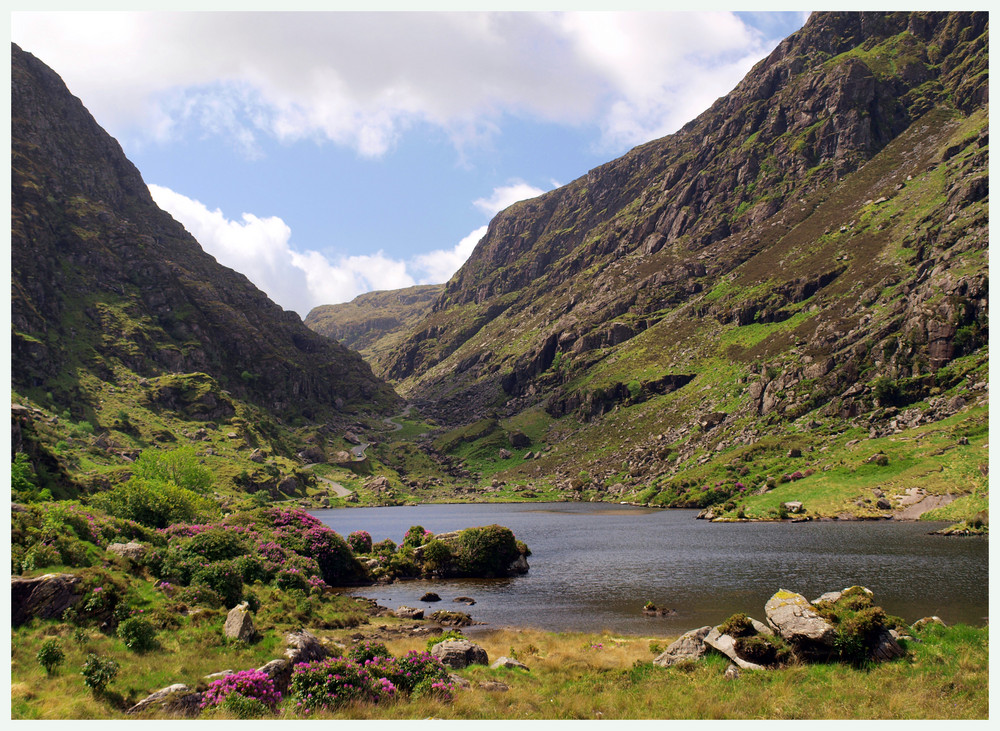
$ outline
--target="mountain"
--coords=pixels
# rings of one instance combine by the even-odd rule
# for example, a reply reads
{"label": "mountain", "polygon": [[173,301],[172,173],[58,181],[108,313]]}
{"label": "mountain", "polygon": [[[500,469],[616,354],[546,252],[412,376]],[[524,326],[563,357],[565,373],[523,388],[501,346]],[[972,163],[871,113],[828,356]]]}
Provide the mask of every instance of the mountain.
{"label": "mountain", "polygon": [[[379,367],[423,413],[455,427],[475,423],[481,449],[473,456],[483,470],[516,479],[549,479],[567,485],[582,471],[597,484],[620,483],[637,491],[765,441],[856,430],[875,439],[960,413],[985,422],[988,288],[988,17],[986,13],[817,13],[754,68],[735,89],[674,135],[645,144],[556,190],[505,209],[423,319]],[[514,430],[525,431],[544,458],[531,463],[499,461],[496,454]]]}
{"label": "mountain", "polygon": [[419,285],[399,290],[370,292],[360,295],[348,303],[319,306],[310,310],[303,323],[319,334],[338,341],[358,352],[371,364],[376,373],[380,372],[380,363],[389,357],[404,335],[408,331],[429,313],[433,304],[443,290],[444,285]]}
{"label": "mountain", "polygon": [[179,439],[180,430],[237,422],[249,448],[273,420],[300,423],[343,422],[365,412],[390,413],[400,399],[356,353],[307,329],[298,316],[275,305],[245,277],[217,263],[181,225],[155,205],[138,171],[55,73],[30,54],[12,44],[11,63],[12,220],[11,247],[12,287],[12,386],[16,399],[30,400],[39,416],[86,424],[85,432],[107,431],[124,449]]}

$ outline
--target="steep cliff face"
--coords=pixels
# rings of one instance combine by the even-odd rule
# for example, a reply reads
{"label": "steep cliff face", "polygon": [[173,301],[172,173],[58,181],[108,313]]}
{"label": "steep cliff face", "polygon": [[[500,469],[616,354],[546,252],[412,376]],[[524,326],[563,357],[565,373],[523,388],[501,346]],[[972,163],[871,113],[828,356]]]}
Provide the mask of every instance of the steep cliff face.
{"label": "steep cliff face", "polygon": [[312,309],[303,322],[314,331],[324,336],[338,341],[361,354],[377,373],[381,371],[381,365],[393,352],[404,335],[425,317],[443,290],[444,285],[421,285],[399,290],[368,292],[347,303],[332,305],[323,305]]}
{"label": "steep cliff face", "polygon": [[[903,13],[815,13],[801,31],[788,38],[729,94],[675,135],[646,144],[558,190],[508,208],[492,221],[487,235],[436,303],[433,312],[386,365],[387,376],[402,381],[404,390],[433,399],[457,392],[457,399],[489,409],[530,393],[541,398],[576,380],[650,328],[660,328],[645,338],[666,346],[703,329],[704,317],[739,326],[783,321],[805,308],[813,312],[801,328],[839,331],[844,310],[854,310],[858,291],[877,297],[893,278],[919,290],[918,276],[954,270],[950,289],[962,293],[938,315],[914,296],[893,298],[899,322],[908,331],[907,374],[913,360],[938,368],[956,352],[952,337],[961,328],[975,328],[977,340],[964,336],[960,351],[984,344],[986,268],[953,262],[956,239],[973,259],[985,252],[987,23],[985,14]],[[898,214],[873,226],[865,221],[902,202],[898,195],[921,175],[952,205],[924,205],[922,219],[901,226]],[[858,331],[871,338],[888,325],[881,316]],[[561,374],[553,381],[550,369],[558,357]]]}
{"label": "steep cliff face", "polygon": [[[294,415],[318,420],[360,410],[390,410],[399,398],[355,353],[308,330],[294,313],[283,311],[241,275],[218,264],[183,227],[155,205],[141,177],[114,140],[103,131],[55,73],[31,55],[12,45],[12,373],[14,390],[78,413],[99,409],[102,388],[134,389],[136,400],[160,408],[181,408],[183,399],[195,398],[199,418],[218,418],[233,414],[230,399],[243,399],[285,417]],[[181,374],[206,374],[181,380]]]}

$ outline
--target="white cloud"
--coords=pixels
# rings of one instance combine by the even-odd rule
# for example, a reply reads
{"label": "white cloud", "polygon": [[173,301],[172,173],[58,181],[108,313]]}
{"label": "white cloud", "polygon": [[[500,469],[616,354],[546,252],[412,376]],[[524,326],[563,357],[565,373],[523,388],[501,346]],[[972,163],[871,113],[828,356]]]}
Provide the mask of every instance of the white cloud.
{"label": "white cloud", "polygon": [[[414,256],[407,260],[394,259],[380,251],[372,255],[343,256],[332,260],[324,254],[315,250],[297,251],[290,244],[292,231],[279,216],[263,218],[243,212],[238,220],[229,219],[220,209],[210,210],[202,203],[162,186],[150,184],[149,189],[156,203],[181,223],[197,239],[204,249],[222,264],[243,274],[275,302],[304,316],[316,305],[345,302],[364,292],[403,288],[415,285],[446,282],[466,261],[487,230],[485,224],[461,239],[453,248],[435,250]],[[490,197],[476,200],[474,204],[490,216],[514,202],[539,195],[545,191],[520,181],[514,181],[509,185],[495,189]]]}
{"label": "white cloud", "polygon": [[338,12],[316,13],[189,13],[13,12],[13,39],[54,68],[112,134],[129,139],[142,135],[179,136],[189,126],[224,137],[252,156],[262,135],[288,141],[312,138],[349,146],[365,157],[385,155],[415,123],[428,123],[448,131],[458,148],[491,137],[505,113],[567,124],[599,124],[606,146],[632,145],[674,130],[727,91],[775,43],[731,13],[606,12],[554,13]]}

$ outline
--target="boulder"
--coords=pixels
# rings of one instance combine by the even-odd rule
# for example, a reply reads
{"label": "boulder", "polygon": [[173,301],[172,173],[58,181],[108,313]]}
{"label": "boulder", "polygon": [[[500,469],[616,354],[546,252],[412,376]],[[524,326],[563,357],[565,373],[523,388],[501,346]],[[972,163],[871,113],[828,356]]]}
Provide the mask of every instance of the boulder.
{"label": "boulder", "polygon": [[223,629],[224,635],[227,639],[245,642],[250,642],[254,637],[256,633],[251,614],[248,608],[248,602],[243,602],[230,610],[227,616],[225,624]]}
{"label": "boulder", "polygon": [[477,686],[489,692],[505,692],[509,691],[509,686],[499,681],[481,681]]}
{"label": "boulder", "polygon": [[280,692],[284,695],[287,691],[291,681],[291,677],[293,668],[293,664],[290,660],[281,658],[272,660],[259,668],[257,669],[268,676],[274,684],[276,690]]}
{"label": "boulder", "polygon": [[463,603],[467,605],[475,605],[476,601],[473,598],[465,596],[454,597],[453,602],[459,603]]}
{"label": "boulder", "polygon": [[430,619],[444,626],[452,626],[461,627],[473,624],[471,616],[466,613],[457,611],[451,611],[441,610],[431,614]]}
{"label": "boulder", "polygon": [[40,577],[26,578],[18,576],[11,576],[11,626],[19,626],[34,617],[45,619],[60,617],[66,609],[78,602],[82,595],[76,593],[76,589],[81,580],[73,574],[46,574]]}
{"label": "boulder", "polygon": [[727,680],[737,680],[740,676],[740,670],[738,666],[734,664],[730,664],[727,668],[724,674],[724,678]]}
{"label": "boulder", "polygon": [[490,665],[491,669],[505,668],[506,669],[518,669],[527,671],[531,670],[525,665],[515,659],[505,656],[499,658]]}
{"label": "boulder", "polygon": [[530,567],[525,556],[520,554],[510,565],[507,570],[511,573],[515,573],[522,574],[527,573]]}
{"label": "boulder", "polygon": [[113,543],[107,546],[107,551],[112,553],[134,561],[139,561],[146,555],[146,545],[133,541],[127,543]]}
{"label": "boulder", "polygon": [[498,454],[500,458],[505,460],[509,459],[513,456],[511,452],[505,448],[501,448]]}
{"label": "boulder", "polygon": [[782,504],[784,508],[789,512],[787,513],[795,514],[802,513],[804,510],[803,503],[798,501],[789,501]]}
{"label": "boulder", "polygon": [[808,656],[827,656],[832,649],[836,636],[836,628],[817,613],[807,599],[800,594],[781,589],[772,596],[765,605],[767,623],[783,638],[794,646],[799,653]]}
{"label": "boulder", "polygon": [[466,640],[450,640],[433,645],[430,653],[445,665],[453,669],[461,669],[473,664],[489,665],[488,655],[484,649]]}
{"label": "boulder", "polygon": [[911,626],[914,631],[919,631],[929,625],[935,624],[943,627],[947,626],[941,618],[936,616],[930,616],[916,620]]}
{"label": "boulder", "polygon": [[654,664],[663,667],[668,667],[685,660],[696,660],[702,657],[707,650],[704,640],[711,630],[712,626],[705,626],[687,632],[674,642],[662,653],[653,660]]}
{"label": "boulder", "polygon": [[897,658],[902,657],[906,654],[893,635],[891,631],[883,628],[878,637],[873,647],[871,657],[876,662],[886,662]]}
{"label": "boulder", "polygon": [[287,633],[285,637],[286,647],[284,655],[293,665],[302,662],[311,662],[321,660],[327,657],[329,653],[316,637],[305,629]]}
{"label": "boulder", "polygon": [[442,601],[440,597],[437,593],[433,592],[427,592],[421,596],[420,601],[427,602],[437,602]]}
{"label": "boulder", "polygon": [[394,613],[397,618],[413,620],[422,620],[424,617],[424,610],[422,609],[414,608],[406,606],[400,606]]}
{"label": "boulder", "polygon": [[514,431],[509,434],[509,441],[511,446],[516,449],[519,449],[527,447],[531,444],[531,440],[523,433],[519,431]]}
{"label": "boulder", "polygon": [[874,593],[866,587],[855,585],[839,591],[826,592],[816,599],[812,600],[811,604],[816,605],[822,602],[834,603],[840,600],[843,594],[853,589],[859,589],[866,593],[870,597],[874,596]]}
{"label": "boulder", "polygon": [[256,463],[260,463],[264,462],[265,457],[261,449],[255,448],[249,456],[250,461]]}
{"label": "boulder", "polygon": [[735,638],[727,634],[721,633],[717,627],[711,629],[704,639],[705,645],[714,649],[727,657],[740,668],[750,670],[761,670],[766,669],[764,666],[751,662],[742,658],[737,654],[735,646]]}
{"label": "boulder", "polygon": [[131,707],[126,711],[127,715],[133,715],[149,710],[163,711],[171,715],[192,718],[200,714],[203,694],[199,692],[193,692],[188,686],[178,683],[159,690],[151,694]]}
{"label": "boulder", "polygon": [[472,687],[472,685],[470,681],[456,674],[452,673],[449,676],[449,682],[450,682],[460,688],[464,689],[468,689]]}
{"label": "boulder", "polygon": [[889,510],[893,508],[891,501],[884,497],[878,499],[876,503],[876,507],[881,510]]}

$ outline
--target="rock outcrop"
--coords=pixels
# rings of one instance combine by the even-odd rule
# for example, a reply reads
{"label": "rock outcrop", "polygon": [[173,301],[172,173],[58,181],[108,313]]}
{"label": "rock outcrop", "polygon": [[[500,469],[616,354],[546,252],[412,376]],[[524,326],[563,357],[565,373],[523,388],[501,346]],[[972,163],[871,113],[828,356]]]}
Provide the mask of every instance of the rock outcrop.
{"label": "rock outcrop", "polygon": [[817,613],[808,600],[800,594],[780,589],[766,602],[765,609],[767,621],[777,634],[793,645],[798,653],[806,657],[815,657],[828,656],[832,653],[836,635],[836,628]]}
{"label": "rock outcrop", "polygon": [[448,667],[454,669],[461,669],[473,664],[489,665],[488,655],[482,647],[466,640],[450,640],[433,645],[430,653]]}
{"label": "rock outcrop", "polygon": [[60,617],[64,611],[78,602],[82,596],[76,591],[81,581],[79,577],[71,574],[46,574],[39,577],[27,578],[16,576],[11,576],[11,624],[15,627],[20,626],[32,618],[49,619]]}

